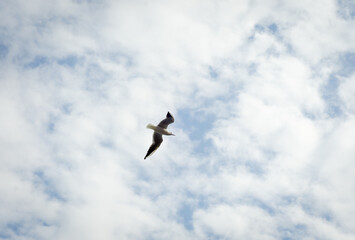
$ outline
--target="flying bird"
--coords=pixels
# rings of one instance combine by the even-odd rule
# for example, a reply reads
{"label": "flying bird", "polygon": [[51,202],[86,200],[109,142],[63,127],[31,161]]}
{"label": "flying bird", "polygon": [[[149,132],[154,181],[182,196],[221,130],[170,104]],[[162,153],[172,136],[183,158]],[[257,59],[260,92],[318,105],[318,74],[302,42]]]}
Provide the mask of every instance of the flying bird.
{"label": "flying bird", "polygon": [[168,125],[174,122],[174,119],[172,115],[168,112],[165,119],[163,119],[157,126],[151,125],[153,124],[148,124],[146,127],[150,129],[154,130],[153,136],[152,143],[145,157],[143,158],[145,159],[149,156],[154,152],[156,151],[163,141],[163,139],[162,135],[171,135],[176,136],[172,133],[167,131],[167,129]]}

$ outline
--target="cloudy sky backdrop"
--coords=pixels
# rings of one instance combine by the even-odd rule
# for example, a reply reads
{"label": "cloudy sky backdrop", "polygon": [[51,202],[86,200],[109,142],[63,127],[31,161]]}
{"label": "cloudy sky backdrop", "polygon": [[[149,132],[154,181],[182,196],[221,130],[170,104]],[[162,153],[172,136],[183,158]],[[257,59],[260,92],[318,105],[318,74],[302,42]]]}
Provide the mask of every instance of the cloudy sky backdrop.
{"label": "cloudy sky backdrop", "polygon": [[[193,0],[187,1],[63,0],[59,1],[37,0],[1,0],[0,9],[0,239],[42,240],[97,239],[113,240],[198,239],[324,239],[355,240],[355,2],[350,0],[303,0],[291,1],[269,0]],[[166,137],[160,149],[144,162],[144,156],[151,142],[152,131],[144,127],[149,123],[157,124],[168,110],[175,116],[175,123],[168,127],[176,137]]]}

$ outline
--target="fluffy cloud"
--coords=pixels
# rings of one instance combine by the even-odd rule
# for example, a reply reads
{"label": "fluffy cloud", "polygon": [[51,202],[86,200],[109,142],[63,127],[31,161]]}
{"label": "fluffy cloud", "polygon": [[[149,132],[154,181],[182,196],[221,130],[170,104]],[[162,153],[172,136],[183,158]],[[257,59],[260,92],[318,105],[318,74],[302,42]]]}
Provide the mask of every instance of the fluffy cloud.
{"label": "fluffy cloud", "polygon": [[[29,3],[20,0],[0,3],[0,65],[2,86],[0,90],[1,127],[0,148],[1,159],[0,182],[0,239],[67,239],[71,238],[104,239],[348,239],[354,238],[355,185],[352,181],[355,131],[354,114],[355,97],[353,58],[355,32],[350,28],[353,24],[353,7],[342,1],[285,2],[273,1],[191,1],[183,3],[176,1],[151,3],[142,1],[62,1],[55,3],[40,0]],[[165,137],[161,149],[144,162],[143,157],[151,141],[151,131],[144,128],[148,122],[157,123],[168,110],[174,114],[176,122],[170,127],[177,137]]]}

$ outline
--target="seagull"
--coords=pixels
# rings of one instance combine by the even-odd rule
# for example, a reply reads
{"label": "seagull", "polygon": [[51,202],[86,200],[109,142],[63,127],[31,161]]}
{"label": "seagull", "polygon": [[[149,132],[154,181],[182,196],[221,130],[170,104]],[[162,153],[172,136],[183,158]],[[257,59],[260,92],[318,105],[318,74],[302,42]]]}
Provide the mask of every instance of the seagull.
{"label": "seagull", "polygon": [[153,124],[148,124],[146,127],[150,129],[154,130],[153,136],[152,143],[145,157],[143,158],[145,159],[154,152],[156,151],[163,141],[163,139],[162,135],[171,135],[176,136],[172,133],[167,131],[167,129],[168,125],[174,122],[174,119],[172,115],[168,112],[165,119],[163,119],[157,126],[151,125]]}

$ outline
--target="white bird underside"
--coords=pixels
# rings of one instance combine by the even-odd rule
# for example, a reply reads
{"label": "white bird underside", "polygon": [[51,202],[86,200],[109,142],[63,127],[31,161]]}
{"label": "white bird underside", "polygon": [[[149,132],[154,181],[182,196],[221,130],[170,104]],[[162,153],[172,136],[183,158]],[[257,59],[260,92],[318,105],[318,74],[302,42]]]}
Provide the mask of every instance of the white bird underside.
{"label": "white bird underside", "polygon": [[143,158],[145,159],[156,151],[159,147],[163,141],[162,135],[175,135],[170,132],[167,131],[167,129],[168,125],[174,122],[174,119],[172,115],[168,112],[165,119],[161,121],[158,125],[159,126],[154,126],[153,124],[149,124],[148,123],[147,128],[154,130],[153,136],[153,140],[151,145],[147,152],[146,156]]}
{"label": "white bird underside", "polygon": [[155,126],[149,123],[146,127],[155,131],[156,132],[157,132],[163,135],[175,135],[173,134],[172,133],[167,131],[167,130],[162,128],[158,126]]}

